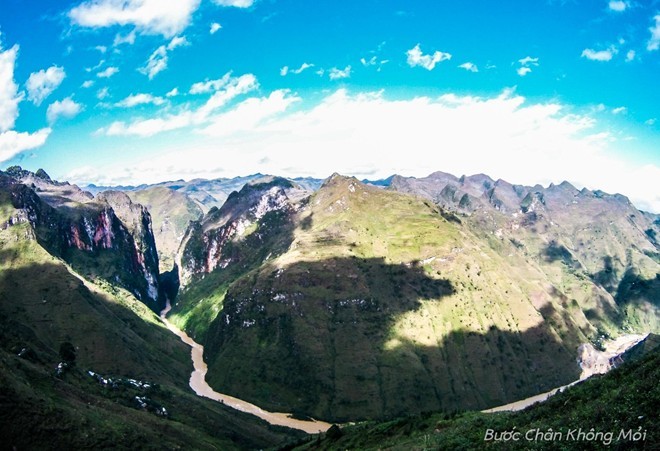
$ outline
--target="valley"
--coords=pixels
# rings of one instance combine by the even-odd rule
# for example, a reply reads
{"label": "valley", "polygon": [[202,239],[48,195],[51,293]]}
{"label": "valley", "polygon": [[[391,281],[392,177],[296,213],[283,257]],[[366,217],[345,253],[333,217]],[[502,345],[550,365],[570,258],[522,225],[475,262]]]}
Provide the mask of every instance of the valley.
{"label": "valley", "polygon": [[[323,181],[258,175],[235,179],[197,180],[94,192],[15,167],[0,174],[0,241],[3,354],[13,398],[1,402],[13,409],[27,396],[55,397],[43,389],[30,395],[25,364],[48,380],[46,367],[57,364],[57,346],[73,344],[76,366],[62,379],[71,389],[63,399],[71,403],[89,389],[83,373],[159,382],[163,392],[125,395],[124,407],[150,416],[149,409],[173,409],[192,435],[223,417],[227,427],[198,436],[239,447],[282,446],[306,433],[329,432],[333,423],[381,421],[429,412],[493,411],[513,408],[508,405],[544,393],[620,364],[617,356],[649,333],[659,333],[660,271],[659,249],[660,217],[637,210],[625,197],[560,185],[524,187],[480,175],[457,177],[438,172],[421,179],[397,176],[373,183],[335,174]],[[190,389],[200,397],[185,408],[173,399]],[[98,407],[105,409],[104,394],[95,392]],[[22,349],[37,360],[25,363]],[[208,420],[195,426],[200,413]],[[607,347],[619,343],[617,353]]]}

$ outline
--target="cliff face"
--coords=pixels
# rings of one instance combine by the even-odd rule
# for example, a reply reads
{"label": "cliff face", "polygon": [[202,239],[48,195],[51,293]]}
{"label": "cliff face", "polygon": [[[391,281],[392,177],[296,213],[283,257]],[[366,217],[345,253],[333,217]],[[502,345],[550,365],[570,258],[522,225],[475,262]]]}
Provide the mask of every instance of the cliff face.
{"label": "cliff face", "polygon": [[3,174],[0,178],[0,190],[7,192],[16,211],[1,227],[7,228],[19,223],[29,223],[32,236],[51,254],[63,259],[79,273],[91,279],[101,279],[127,289],[154,311],[158,311],[164,307],[159,295],[158,259],[148,211],[142,206],[132,203],[128,197],[121,193],[108,193],[81,203],[78,188],[66,187],[77,194],[72,199],[60,197],[56,204],[42,199],[35,189],[45,193],[44,197],[51,200],[57,197],[53,194],[63,186],[41,179],[46,185],[33,188],[19,179]]}
{"label": "cliff face", "polygon": [[[268,178],[255,181],[242,188],[240,192],[231,193],[221,209],[213,208],[200,220],[192,223],[182,242],[179,256],[182,286],[186,286],[193,280],[212,272],[217,268],[226,268],[237,263],[254,259],[254,251],[262,246],[275,229],[295,210],[295,202],[310,193],[286,180],[278,178]],[[251,246],[243,246],[249,241]]]}

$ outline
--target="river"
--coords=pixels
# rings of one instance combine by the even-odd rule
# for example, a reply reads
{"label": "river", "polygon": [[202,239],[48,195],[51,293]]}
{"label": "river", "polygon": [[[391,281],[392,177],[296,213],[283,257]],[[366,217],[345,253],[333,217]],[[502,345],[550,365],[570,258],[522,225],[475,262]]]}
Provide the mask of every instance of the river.
{"label": "river", "polygon": [[[191,347],[191,356],[195,370],[191,374],[189,385],[197,395],[202,396],[220,402],[237,410],[255,415],[273,425],[285,426],[312,434],[326,431],[330,428],[331,424],[319,421],[306,421],[294,419],[287,413],[269,412],[253,404],[231,396],[214,391],[205,380],[207,366],[203,358],[203,346],[197,343],[184,332],[180,330],[166,319],[166,315],[172,309],[168,300],[167,307],[161,312],[160,317],[167,327],[185,343]],[[595,374],[606,372],[610,369],[607,363],[609,359],[623,353],[628,349],[643,340],[647,335],[631,335],[622,336],[605,344],[605,351],[597,351],[590,345],[584,345],[580,347],[582,373],[580,379],[571,383],[531,397],[511,403],[481,411],[487,413],[521,410],[533,404],[544,401],[555,394]]]}
{"label": "river", "polygon": [[254,415],[273,425],[278,425],[300,430],[310,434],[325,432],[330,428],[331,424],[319,421],[306,421],[293,418],[288,413],[270,412],[243,400],[217,392],[206,382],[205,377],[208,369],[203,357],[204,347],[196,342],[184,332],[180,330],[165,318],[171,307],[168,302],[167,308],[162,311],[160,316],[165,325],[185,343],[191,347],[191,356],[194,368],[190,378],[189,385],[198,396],[202,396],[222,403],[237,410]]}

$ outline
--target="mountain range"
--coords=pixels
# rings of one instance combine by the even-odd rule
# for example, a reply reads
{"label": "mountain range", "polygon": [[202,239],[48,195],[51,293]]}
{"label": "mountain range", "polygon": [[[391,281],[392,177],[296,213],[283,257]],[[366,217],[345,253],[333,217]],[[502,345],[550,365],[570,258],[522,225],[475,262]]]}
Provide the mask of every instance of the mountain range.
{"label": "mountain range", "polygon": [[[209,384],[217,390],[269,409],[336,422],[385,419],[431,411],[479,410],[514,401],[576,380],[580,373],[578,348],[626,333],[660,333],[660,216],[637,210],[625,196],[575,188],[567,182],[546,187],[514,185],[482,174],[458,177],[438,171],[424,178],[398,176],[372,182],[334,174],[326,180],[285,178],[259,174],[232,179],[180,181],[132,187],[83,187],[52,180],[42,169],[34,173],[13,166],[0,173],[0,247],[4,382],[10,395],[0,401],[9,407],[45,401],[74,422],[78,403],[88,395],[100,412],[112,408],[97,387],[89,394],[91,382],[80,369],[118,378],[155,381],[164,388],[152,396],[154,406],[180,405],[181,433],[236,446],[259,447],[296,439],[294,432],[277,430],[239,414],[220,431],[211,430],[212,418],[230,416],[226,409],[184,394],[189,363],[184,346],[163,327],[155,315],[171,303],[169,319],[205,347]],[[47,368],[66,361],[68,343],[74,347],[76,359],[69,375],[51,380]],[[165,421],[143,407],[134,413],[147,422]],[[99,441],[112,437],[110,425],[97,422]],[[45,413],[36,408],[23,410],[26,424]],[[42,381],[37,389],[28,390],[25,382],[36,376]],[[211,420],[199,423],[200,414]]]}

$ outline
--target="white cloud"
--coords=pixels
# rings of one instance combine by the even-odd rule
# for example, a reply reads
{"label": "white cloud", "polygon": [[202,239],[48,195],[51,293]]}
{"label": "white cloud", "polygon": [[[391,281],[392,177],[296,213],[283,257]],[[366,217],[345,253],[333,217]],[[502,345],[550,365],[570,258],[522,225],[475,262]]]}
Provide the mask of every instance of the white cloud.
{"label": "white cloud", "polygon": [[376,56],[372,56],[368,61],[366,58],[361,58],[360,61],[362,65],[366,67],[373,66],[377,64],[377,58]]}
{"label": "white cloud", "polygon": [[532,72],[532,67],[539,67],[539,58],[535,57],[527,56],[517,61],[520,66],[516,71],[519,76],[523,77]]}
{"label": "white cloud", "polygon": [[97,99],[102,100],[106,99],[109,95],[109,88],[107,87],[103,87],[103,88],[98,90],[96,94]]}
{"label": "white cloud", "polygon": [[466,62],[458,66],[458,67],[466,70],[472,72],[478,72],[478,68],[474,63],[470,62]]}
{"label": "white cloud", "polygon": [[229,81],[231,77],[231,73],[226,73],[222,78],[214,80],[208,80],[201,82],[194,83],[191,87],[189,91],[190,94],[201,94],[219,90],[226,85]]}
{"label": "white cloud", "polygon": [[291,69],[287,66],[282,67],[280,70],[280,74],[281,76],[285,76],[289,73],[295,74],[299,74],[308,69],[314,67],[314,64],[303,62],[299,68],[295,69]]}
{"label": "white cloud", "polygon": [[526,75],[532,71],[532,69],[528,67],[521,67],[517,69],[517,74],[522,77]]}
{"label": "white cloud", "polygon": [[159,34],[165,37],[171,37],[181,32],[190,24],[193,14],[199,6],[201,0],[181,0],[173,1],[151,0],[88,0],[70,10],[68,15],[72,23],[84,27],[98,28],[119,25],[132,25],[142,32],[148,34]]}
{"label": "white cloud", "polygon": [[107,52],[107,48],[108,47],[99,45],[100,46],[95,46],[95,49],[99,51],[100,53],[105,54]]}
{"label": "white cloud", "polygon": [[116,35],[113,42],[113,47],[118,47],[119,45],[126,44],[131,45],[135,43],[136,35],[136,34],[135,30],[132,30],[132,31],[125,35],[118,33]]}
{"label": "white cloud", "polygon": [[206,120],[211,113],[218,109],[223,107],[231,100],[240,95],[250,92],[258,87],[258,83],[256,77],[251,74],[246,74],[239,77],[233,77],[229,79],[227,83],[222,89],[218,90],[209,98],[205,104],[196,111],[196,115],[197,121],[201,121]]}
{"label": "white cloud", "polygon": [[[423,97],[389,100],[381,93],[349,93],[341,88],[312,106],[303,107],[303,100],[278,91],[265,98],[250,98],[216,116],[210,116],[203,134],[186,133],[188,141],[184,152],[175,142],[166,148],[159,142],[157,152],[140,162],[120,165],[111,171],[104,167],[105,181],[139,183],[181,178],[232,176],[260,171],[288,176],[308,175],[325,178],[335,171],[349,175],[379,177],[396,173],[423,177],[434,170],[443,170],[457,175],[483,173],[515,183],[530,184],[569,181],[576,186],[626,194],[641,207],[660,212],[660,168],[656,165],[634,166],[615,156],[616,137],[607,133],[593,117],[576,112],[573,107],[555,102],[533,103],[509,90],[495,97],[483,97],[448,94],[437,98]],[[145,122],[133,124],[147,135],[164,126],[174,128],[178,125],[171,119],[168,123]],[[195,124],[193,117],[178,116],[177,120]]]}
{"label": "white cloud", "polygon": [[298,96],[291,96],[288,90],[278,90],[271,93],[269,97],[259,98],[251,98],[242,102],[229,112],[217,115],[212,118],[211,124],[202,130],[203,134],[214,136],[228,136],[236,133],[247,132],[259,126],[269,119],[287,110],[289,106],[301,100]]}
{"label": "white cloud", "polygon": [[193,123],[193,116],[189,111],[175,115],[171,115],[161,118],[150,119],[134,121],[131,125],[118,121],[114,122],[106,129],[102,130],[107,136],[120,135],[131,135],[145,137],[168,131],[186,127]]}
{"label": "white cloud", "polygon": [[360,59],[361,64],[365,67],[377,66],[377,71],[380,72],[381,70],[383,65],[387,64],[390,60],[378,60],[377,55],[376,57],[375,55],[368,59],[364,58],[364,57]]}
{"label": "white cloud", "polygon": [[5,51],[0,41],[0,162],[5,161],[26,150],[32,149],[43,145],[51,132],[50,128],[44,128],[34,133],[20,132],[13,129],[19,114],[18,105],[24,99],[24,94],[18,92],[18,86],[14,80],[14,71],[19,48],[17,44]]}
{"label": "white cloud", "polygon": [[18,132],[11,130],[0,133],[0,162],[6,161],[12,158],[21,152],[42,146],[46,141],[51,131],[51,128],[44,128],[34,133]]}
{"label": "white cloud", "polygon": [[612,46],[611,48],[604,50],[597,51],[588,48],[583,50],[581,56],[588,59],[593,61],[597,61],[606,62],[611,60],[616,51]]}
{"label": "white cloud", "polygon": [[95,66],[91,67],[86,67],[85,70],[87,72],[91,72],[95,71],[104,65],[106,61],[105,59],[101,59]]}
{"label": "white cloud", "polygon": [[657,122],[657,118],[652,118],[650,119],[649,119],[644,122],[646,126],[647,125],[651,126],[653,125]]}
{"label": "white cloud", "polygon": [[189,45],[189,43],[185,36],[175,36],[170,42],[167,46],[167,50],[170,51],[176,48],[181,46],[185,46]]}
{"label": "white cloud", "polygon": [[169,97],[174,97],[178,95],[179,95],[179,91],[177,87],[174,88],[165,94],[166,97],[171,98]]}
{"label": "white cloud", "polygon": [[70,118],[74,117],[82,111],[82,105],[73,101],[71,97],[67,97],[61,101],[56,101],[49,105],[47,112],[47,118],[49,123],[51,124],[58,120],[61,117],[66,118]]}
{"label": "white cloud", "polygon": [[627,110],[628,111],[626,107],[620,106],[622,107],[617,107],[612,109],[612,114],[618,115],[619,114],[627,114]]}
{"label": "white cloud", "polygon": [[93,81],[95,80],[87,80],[83,82],[81,86],[83,88],[89,88],[93,86],[95,82]]}
{"label": "white cloud", "polygon": [[651,37],[647,44],[647,50],[652,51],[658,50],[660,47],[660,14],[654,17],[655,25],[649,28],[649,30],[651,33]]}
{"label": "white cloud", "polygon": [[420,66],[428,70],[433,70],[437,63],[447,60],[451,60],[452,54],[436,51],[432,54],[424,55],[421,50],[419,43],[415,47],[407,51],[407,62],[410,67]]}
{"label": "white cloud", "polygon": [[634,60],[636,55],[636,54],[635,50],[629,50],[626,54],[626,62],[630,62]]}
{"label": "white cloud", "polygon": [[163,45],[159,47],[151,54],[144,67],[140,68],[139,71],[144,74],[147,75],[149,79],[153,79],[153,77],[159,73],[167,68],[168,58],[167,51],[166,47]]}
{"label": "white cloud", "polygon": [[330,80],[336,80],[340,79],[349,78],[351,74],[351,67],[350,65],[348,66],[342,70],[334,67],[329,70],[329,76]]}
{"label": "white cloud", "polygon": [[97,77],[102,78],[109,78],[119,72],[119,68],[112,66],[110,66],[104,70],[97,73]]}
{"label": "white cloud", "polygon": [[539,58],[537,58],[533,57],[527,56],[517,61],[523,66],[528,66],[532,65],[534,66],[538,66],[539,60]]}
{"label": "white cloud", "polygon": [[222,28],[221,24],[215,22],[211,24],[210,28],[209,33],[213,35],[214,34]]}
{"label": "white cloud", "polygon": [[150,94],[140,93],[134,95],[132,94],[127,97],[119,102],[115,103],[115,106],[126,108],[130,108],[136,106],[145,104],[162,105],[166,101],[160,97],[156,97]]}
{"label": "white cloud", "polygon": [[57,66],[53,66],[45,70],[41,70],[30,75],[26,83],[26,87],[28,91],[28,99],[38,106],[60,85],[66,76],[64,69]]}
{"label": "white cloud", "polygon": [[254,4],[255,0],[213,0],[214,3],[220,6],[230,7],[247,8]]}
{"label": "white cloud", "polygon": [[189,45],[189,43],[185,37],[180,36],[176,36],[166,46],[164,45],[159,46],[149,57],[144,67],[137,69],[142,73],[148,76],[151,81],[154,77],[159,73],[166,69],[167,70],[169,57],[168,52],[180,47]]}
{"label": "white cloud", "polygon": [[98,130],[98,132],[108,135],[132,135],[146,137],[167,131],[183,128],[193,125],[204,125],[212,121],[214,113],[238,96],[249,92],[259,87],[255,75],[248,74],[237,77],[232,77],[228,74],[221,79],[209,81],[197,84],[201,90],[195,93],[208,92],[212,89],[216,92],[202,105],[195,109],[184,107],[177,113],[149,119],[138,119],[128,124],[121,121],[114,122],[108,127]]}
{"label": "white cloud", "polygon": [[629,5],[626,1],[617,0],[613,0],[609,2],[608,7],[611,11],[620,12],[622,12],[626,10]]}
{"label": "white cloud", "polygon": [[14,69],[19,48],[17,44],[5,51],[0,42],[0,133],[7,131],[13,128],[18,115],[18,105],[23,99],[24,95],[18,92],[18,87],[14,80]]}

